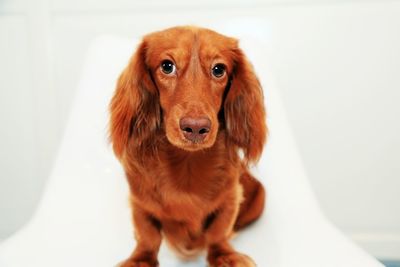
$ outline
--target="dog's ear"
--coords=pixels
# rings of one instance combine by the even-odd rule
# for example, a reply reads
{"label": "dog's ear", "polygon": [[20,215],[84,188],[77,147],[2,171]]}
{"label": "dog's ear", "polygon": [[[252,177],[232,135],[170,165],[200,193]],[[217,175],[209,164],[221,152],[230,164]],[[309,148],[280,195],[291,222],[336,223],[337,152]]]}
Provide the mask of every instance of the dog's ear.
{"label": "dog's ear", "polygon": [[147,47],[145,39],[139,46],[129,63],[120,76],[117,85],[116,90],[110,104],[110,138],[113,145],[113,149],[117,157],[121,158],[131,138],[134,139],[135,145],[142,146],[155,135],[156,130],[160,128],[161,118],[161,112],[158,93],[151,76],[151,74],[146,64],[146,53]]}
{"label": "dog's ear", "polygon": [[267,133],[266,118],[264,107],[263,93],[260,83],[255,74],[252,66],[249,62],[241,49],[236,48],[233,53],[235,62],[231,77],[230,87],[225,99],[224,106],[224,113],[227,135],[227,141],[235,145],[243,150],[246,163],[257,161],[261,155],[266,138]]}

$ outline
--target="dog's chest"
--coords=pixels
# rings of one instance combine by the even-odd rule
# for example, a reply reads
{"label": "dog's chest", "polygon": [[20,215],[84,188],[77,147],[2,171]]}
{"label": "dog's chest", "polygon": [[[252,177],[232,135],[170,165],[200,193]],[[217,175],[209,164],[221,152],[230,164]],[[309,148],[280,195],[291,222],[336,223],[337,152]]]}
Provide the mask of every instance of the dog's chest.
{"label": "dog's chest", "polygon": [[144,179],[140,179],[141,183],[138,187],[142,189],[138,197],[145,201],[146,205],[153,213],[162,218],[170,218],[175,220],[184,221],[196,219],[201,220],[208,214],[214,210],[217,209],[224,192],[232,186],[236,179],[237,171],[232,164],[225,160],[200,157],[188,158],[174,158],[170,157],[156,165],[150,166],[147,172],[148,176]]}

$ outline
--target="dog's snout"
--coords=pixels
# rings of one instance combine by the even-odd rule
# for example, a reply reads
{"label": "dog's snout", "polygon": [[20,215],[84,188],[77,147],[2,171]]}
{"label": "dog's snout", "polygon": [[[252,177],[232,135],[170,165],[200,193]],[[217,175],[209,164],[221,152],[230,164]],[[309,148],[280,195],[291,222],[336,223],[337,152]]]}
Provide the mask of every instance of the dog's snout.
{"label": "dog's snout", "polygon": [[180,128],[182,131],[186,139],[193,142],[198,142],[204,140],[206,136],[209,132],[211,127],[211,123],[210,119],[202,117],[198,118],[185,117],[180,120]]}

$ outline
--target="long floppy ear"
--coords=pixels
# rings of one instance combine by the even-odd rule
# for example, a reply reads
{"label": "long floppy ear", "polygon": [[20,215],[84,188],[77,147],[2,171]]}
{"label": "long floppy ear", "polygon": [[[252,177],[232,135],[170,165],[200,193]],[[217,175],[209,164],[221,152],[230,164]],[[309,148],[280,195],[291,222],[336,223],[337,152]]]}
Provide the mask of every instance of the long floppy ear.
{"label": "long floppy ear", "polygon": [[140,147],[146,144],[154,135],[156,130],[160,128],[161,119],[161,115],[158,92],[152,80],[150,71],[146,65],[146,44],[144,40],[139,46],[129,63],[120,76],[117,85],[116,90],[110,104],[110,138],[113,145],[113,150],[118,158],[122,158],[131,137],[136,146]]}
{"label": "long floppy ear", "polygon": [[238,48],[234,50],[235,64],[231,78],[230,87],[225,99],[224,106],[224,114],[228,141],[234,144],[243,150],[246,163],[257,161],[261,155],[266,138],[267,132],[263,94],[260,83],[255,74],[252,66],[249,62],[241,49]]}

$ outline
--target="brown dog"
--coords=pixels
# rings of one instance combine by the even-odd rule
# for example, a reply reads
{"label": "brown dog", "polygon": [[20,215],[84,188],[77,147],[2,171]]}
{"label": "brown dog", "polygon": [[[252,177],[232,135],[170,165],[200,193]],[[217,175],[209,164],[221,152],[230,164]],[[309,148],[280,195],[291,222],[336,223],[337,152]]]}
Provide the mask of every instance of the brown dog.
{"label": "brown dog", "polygon": [[191,256],[206,248],[209,266],[255,266],[254,262],[248,257],[235,251],[228,241],[233,233],[257,219],[261,214],[264,206],[265,192],[263,186],[248,172],[248,164],[256,162],[261,155],[267,132],[262,90],[250,64],[238,46],[237,40],[219,34],[210,30],[193,27],[176,27],[145,36],[129,64],[120,76],[111,105],[110,134],[114,152],[124,167],[130,188],[137,245],[133,253],[121,266],[158,266],[157,256],[163,235],[173,248],[183,256]]}

